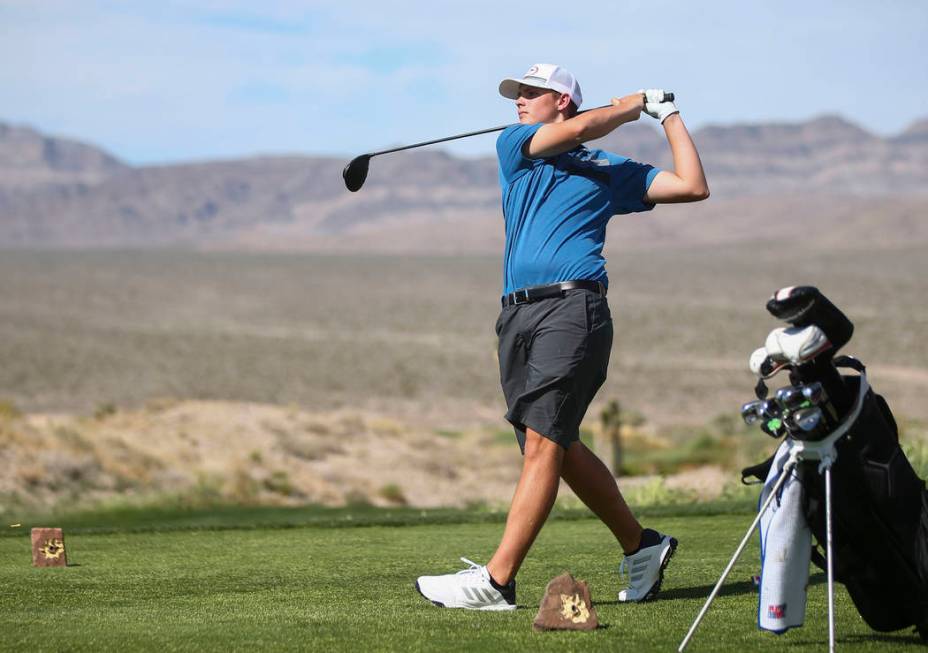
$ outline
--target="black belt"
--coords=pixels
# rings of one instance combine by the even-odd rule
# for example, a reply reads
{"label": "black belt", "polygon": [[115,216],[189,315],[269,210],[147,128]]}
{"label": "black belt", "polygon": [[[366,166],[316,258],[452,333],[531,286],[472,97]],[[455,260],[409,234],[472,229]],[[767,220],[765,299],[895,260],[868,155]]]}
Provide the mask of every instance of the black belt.
{"label": "black belt", "polygon": [[553,284],[519,289],[501,297],[502,307],[531,303],[543,299],[563,296],[564,291],[579,289],[592,291],[602,296],[606,295],[607,291],[606,287],[602,282],[587,280],[573,280]]}

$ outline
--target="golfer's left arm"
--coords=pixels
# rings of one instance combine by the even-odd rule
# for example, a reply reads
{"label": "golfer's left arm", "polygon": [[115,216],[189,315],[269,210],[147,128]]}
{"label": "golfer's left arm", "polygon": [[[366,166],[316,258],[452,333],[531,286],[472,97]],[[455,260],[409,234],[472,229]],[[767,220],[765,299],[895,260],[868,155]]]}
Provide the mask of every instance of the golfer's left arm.
{"label": "golfer's left arm", "polygon": [[674,113],[663,118],[663,127],[672,152],[673,164],[673,171],[663,170],[656,175],[645,194],[645,201],[651,204],[692,202],[704,200],[709,197],[710,192],[698,152],[682,119],[674,106]]}

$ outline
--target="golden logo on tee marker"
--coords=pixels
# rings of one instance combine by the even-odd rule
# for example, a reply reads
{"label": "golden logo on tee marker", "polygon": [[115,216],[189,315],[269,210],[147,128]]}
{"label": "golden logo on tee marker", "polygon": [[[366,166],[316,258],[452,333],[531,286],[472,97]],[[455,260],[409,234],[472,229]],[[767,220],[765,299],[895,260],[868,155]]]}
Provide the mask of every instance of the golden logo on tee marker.
{"label": "golden logo on tee marker", "polygon": [[579,594],[569,595],[561,594],[562,607],[561,614],[565,619],[569,619],[574,623],[585,623],[588,619],[590,614],[585,602],[580,598]]}
{"label": "golden logo on tee marker", "polygon": [[64,552],[64,544],[62,540],[58,539],[51,540],[47,540],[39,550],[44,555],[46,559],[59,559]]}

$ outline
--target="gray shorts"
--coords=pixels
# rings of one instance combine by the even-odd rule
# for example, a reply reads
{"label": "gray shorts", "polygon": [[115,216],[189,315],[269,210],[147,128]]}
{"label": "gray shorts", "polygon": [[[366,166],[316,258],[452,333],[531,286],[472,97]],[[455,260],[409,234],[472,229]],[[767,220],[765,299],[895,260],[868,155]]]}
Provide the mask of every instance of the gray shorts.
{"label": "gray shorts", "polygon": [[579,426],[592,399],[606,378],[613,336],[612,320],[606,298],[588,290],[567,290],[563,296],[503,308],[496,325],[499,342],[500,378],[508,409],[506,419],[513,425],[520,448],[524,451],[527,427],[566,448],[579,438]]}

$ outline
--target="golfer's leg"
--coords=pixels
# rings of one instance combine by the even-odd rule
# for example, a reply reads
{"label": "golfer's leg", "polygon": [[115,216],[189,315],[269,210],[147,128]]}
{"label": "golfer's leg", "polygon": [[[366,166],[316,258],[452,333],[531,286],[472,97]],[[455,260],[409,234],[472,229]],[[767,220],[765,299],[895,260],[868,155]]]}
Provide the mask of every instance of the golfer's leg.
{"label": "golfer's leg", "polygon": [[514,495],[501,542],[486,568],[497,583],[506,584],[514,577],[546,519],[556,499],[564,456],[564,448],[532,430],[527,428],[522,472]]}
{"label": "golfer's leg", "polygon": [[613,476],[602,461],[580,441],[574,441],[566,452],[562,469],[562,477],[581,500],[603,521],[616,537],[625,552],[633,551],[639,547],[642,528],[626,503]]}

